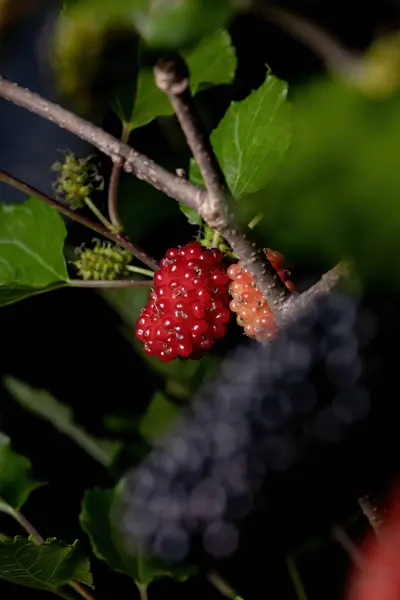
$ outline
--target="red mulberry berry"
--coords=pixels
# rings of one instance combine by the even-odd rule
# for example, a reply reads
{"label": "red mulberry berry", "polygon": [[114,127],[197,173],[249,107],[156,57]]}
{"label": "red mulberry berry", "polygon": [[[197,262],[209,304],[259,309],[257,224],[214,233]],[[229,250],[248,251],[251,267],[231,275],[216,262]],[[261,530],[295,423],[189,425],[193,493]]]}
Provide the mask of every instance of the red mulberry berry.
{"label": "red mulberry berry", "polygon": [[[229,267],[227,274],[232,281],[229,287],[229,292],[233,299],[230,302],[229,306],[231,310],[237,314],[237,321],[239,325],[243,327],[245,332],[249,337],[254,338],[259,342],[263,342],[273,337],[277,331],[277,325],[274,316],[262,294],[256,285],[252,276],[244,265],[240,261]],[[282,280],[290,291],[295,291],[295,286],[288,278],[290,274],[286,269],[284,263],[284,256],[279,252],[266,249],[266,254],[268,259]]]}
{"label": "red mulberry berry", "polygon": [[186,358],[200,356],[202,352],[211,348],[216,340],[224,336],[226,331],[226,325],[230,318],[229,304],[230,298],[226,289],[229,279],[222,261],[223,256],[220,250],[203,248],[198,242],[191,242],[182,247],[169,249],[161,262],[161,267],[154,277],[154,286],[147,306],[143,308],[135,330],[136,337],[144,343],[145,354],[158,357],[162,362],[168,362],[178,357]]}

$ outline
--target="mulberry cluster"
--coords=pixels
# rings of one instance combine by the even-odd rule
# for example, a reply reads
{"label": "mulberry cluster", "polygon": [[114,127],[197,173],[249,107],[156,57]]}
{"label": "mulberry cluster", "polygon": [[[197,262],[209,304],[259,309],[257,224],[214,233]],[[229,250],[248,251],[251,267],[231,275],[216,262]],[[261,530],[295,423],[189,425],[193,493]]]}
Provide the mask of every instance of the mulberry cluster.
{"label": "mulberry cluster", "polygon": [[119,246],[108,242],[103,243],[97,239],[94,248],[78,248],[76,251],[78,255],[78,259],[72,263],[78,271],[78,274],[85,280],[107,280],[111,281],[116,279],[121,276],[129,275],[129,271],[127,267],[132,260],[133,256],[130,252]]}
{"label": "mulberry cluster", "polygon": [[[278,328],[273,314],[261,292],[256,285],[252,275],[240,261],[229,267],[227,273],[232,282],[229,287],[229,292],[233,298],[230,303],[230,309],[237,314],[237,323],[244,328],[246,335],[260,342],[264,342],[276,335]],[[290,274],[286,269],[284,263],[284,256],[279,252],[268,249],[266,251],[267,257],[278,274],[289,290],[296,291],[292,281],[288,279]]]}
{"label": "mulberry cluster", "polygon": [[169,249],[161,262],[161,267],[154,277],[154,286],[147,306],[142,310],[135,332],[136,338],[144,342],[144,351],[151,356],[157,356],[162,362],[168,362],[178,357],[187,358],[195,358],[211,348],[216,340],[223,337],[226,331],[226,325],[230,318],[228,287],[229,278],[222,262],[223,256],[218,249],[205,249],[197,242],[191,242],[182,247]]}

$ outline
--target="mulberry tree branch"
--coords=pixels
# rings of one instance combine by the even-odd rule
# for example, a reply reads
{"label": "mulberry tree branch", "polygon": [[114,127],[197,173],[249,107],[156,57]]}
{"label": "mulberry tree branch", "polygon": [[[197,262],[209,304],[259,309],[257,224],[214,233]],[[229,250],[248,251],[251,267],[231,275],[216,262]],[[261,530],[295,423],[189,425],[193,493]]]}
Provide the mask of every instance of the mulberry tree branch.
{"label": "mulberry tree branch", "polygon": [[238,257],[246,266],[253,276],[257,285],[267,300],[269,305],[276,315],[279,311],[283,300],[291,294],[281,280],[261,249],[257,251],[254,246],[240,229],[236,221],[231,207],[232,199],[223,173],[213,150],[206,130],[197,112],[189,87],[189,75],[185,62],[180,58],[157,61],[154,71],[156,84],[168,97],[194,157],[200,169],[208,193],[204,196],[198,206],[197,211],[207,224],[218,231],[228,242]]}
{"label": "mulberry tree branch", "polygon": [[90,144],[112,159],[114,164],[122,166],[126,172],[130,172],[140,179],[148,183],[168,196],[196,210],[206,194],[202,189],[193,185],[183,178],[169,172],[157,164],[145,155],[130,147],[92,123],[72,113],[58,105],[43,98],[39,95],[12,82],[0,77],[0,96],[13,103],[52,122]]}
{"label": "mulberry tree branch", "polygon": [[134,244],[121,233],[116,233],[112,232],[106,227],[93,221],[88,218],[83,216],[78,212],[58,202],[47,195],[3,170],[0,170],[0,182],[3,182],[29,195],[36,197],[55,209],[61,214],[124,247],[143,263],[153,269],[159,269],[158,262],[145,251]]}
{"label": "mulberry tree branch", "polygon": [[[196,210],[209,225],[219,231],[227,240],[255,277],[257,283],[268,300],[280,326],[292,320],[320,296],[331,293],[348,273],[348,267],[342,263],[324,275],[319,282],[302,294],[290,294],[282,286],[271,266],[264,256],[259,256],[254,247],[239,231],[229,207],[230,197],[223,177],[210,148],[210,144],[195,110],[188,88],[188,77],[184,76],[179,86],[170,76],[162,75],[167,69],[159,63],[157,77],[159,83],[172,101],[195,158],[199,163],[208,192],[190,183],[186,179],[167,171],[146,156],[136,151],[100,128],[17,84],[0,77],[0,96],[9,101],[56,124],[91,144],[112,159],[113,163],[119,165],[164,193],[168,196]],[[0,171],[0,179],[21,190],[37,197],[54,207],[62,214],[69,217],[127,248],[145,264],[152,268],[158,268],[158,263],[144,252],[133,245],[123,234],[113,233],[56,202],[49,197],[5,172]]]}

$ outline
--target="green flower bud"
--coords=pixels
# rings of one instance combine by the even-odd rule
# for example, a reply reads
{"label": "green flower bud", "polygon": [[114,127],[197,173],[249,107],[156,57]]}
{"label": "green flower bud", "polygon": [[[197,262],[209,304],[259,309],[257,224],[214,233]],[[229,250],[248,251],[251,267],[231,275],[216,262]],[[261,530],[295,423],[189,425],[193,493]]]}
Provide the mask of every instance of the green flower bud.
{"label": "green flower bud", "polygon": [[95,192],[104,189],[104,179],[99,173],[95,165],[90,163],[93,157],[79,158],[69,151],[63,151],[65,158],[63,163],[57,162],[52,165],[52,170],[59,172],[58,179],[54,182],[53,187],[58,199],[75,209],[82,208],[85,203],[85,199]]}
{"label": "green flower bud", "polygon": [[111,281],[121,277],[129,275],[129,270],[126,268],[132,260],[133,256],[130,252],[121,247],[110,242],[102,242],[95,240],[95,245],[92,249],[83,247],[75,249],[78,256],[77,260],[72,262],[78,272],[78,275],[85,280],[107,280]]}

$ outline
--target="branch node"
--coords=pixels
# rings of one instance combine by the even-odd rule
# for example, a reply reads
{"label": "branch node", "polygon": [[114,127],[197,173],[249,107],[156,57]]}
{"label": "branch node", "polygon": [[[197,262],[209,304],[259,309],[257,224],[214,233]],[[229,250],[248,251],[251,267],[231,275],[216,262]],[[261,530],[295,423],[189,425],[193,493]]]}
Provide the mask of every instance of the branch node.
{"label": "branch node", "polygon": [[189,72],[185,62],[179,57],[160,59],[154,67],[154,76],[157,87],[166,94],[180,95],[188,89],[189,85]]}

